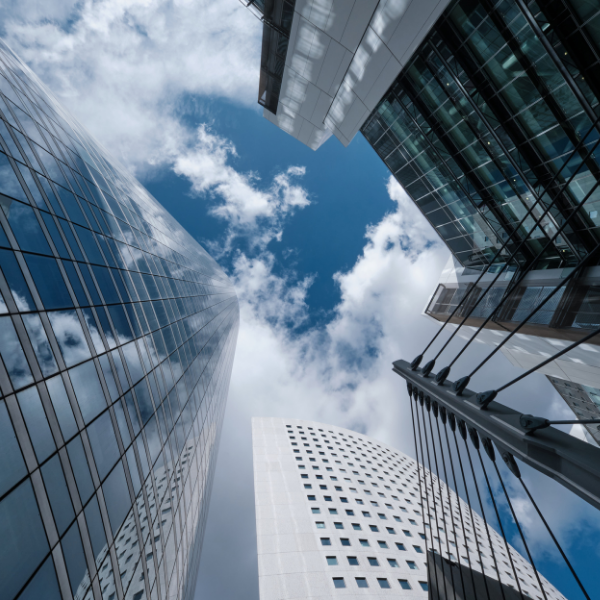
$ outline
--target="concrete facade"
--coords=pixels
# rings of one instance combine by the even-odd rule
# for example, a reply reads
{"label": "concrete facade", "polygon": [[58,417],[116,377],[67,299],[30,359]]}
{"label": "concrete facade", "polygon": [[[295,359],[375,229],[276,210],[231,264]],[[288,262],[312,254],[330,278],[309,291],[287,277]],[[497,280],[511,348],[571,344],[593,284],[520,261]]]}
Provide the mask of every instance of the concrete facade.
{"label": "concrete facade", "polygon": [[[256,418],[252,420],[260,600],[355,598],[428,598],[426,549],[441,546],[441,555],[480,571],[474,543],[469,536],[477,535],[483,558],[483,571],[487,576],[498,579],[490,554],[482,519],[431,473],[420,470],[421,478],[446,526],[438,528],[433,520],[423,528],[417,463],[409,457],[385,445],[355,432],[319,423],[294,419]],[[519,579],[524,595],[542,600],[533,568],[521,555],[508,545],[513,563],[520,571]],[[515,579],[511,576],[506,547],[500,535],[491,529],[491,537],[503,583],[515,588]],[[556,589],[540,576],[548,600],[564,599]],[[465,523],[466,540],[458,520],[461,512]]]}

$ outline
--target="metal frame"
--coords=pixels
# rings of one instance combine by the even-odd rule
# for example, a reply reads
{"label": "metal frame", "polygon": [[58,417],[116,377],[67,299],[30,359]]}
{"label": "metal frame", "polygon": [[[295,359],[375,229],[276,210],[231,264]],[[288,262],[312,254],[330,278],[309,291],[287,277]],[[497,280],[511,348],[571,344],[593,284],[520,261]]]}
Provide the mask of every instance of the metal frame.
{"label": "metal frame", "polygon": [[468,427],[476,430],[483,439],[488,438],[494,442],[507,463],[514,456],[530,466],[554,479],[596,508],[600,509],[600,449],[552,427],[533,432],[521,425],[521,413],[494,401],[489,402],[489,395],[476,393],[466,388],[457,393],[453,382],[445,381],[439,386],[432,376],[423,375],[422,369],[412,370],[410,364],[403,360],[393,362],[393,371],[405,379],[413,394],[417,393],[419,400],[434,408],[434,415],[438,415],[438,409],[444,409],[443,414],[453,415],[459,421],[464,421]]}

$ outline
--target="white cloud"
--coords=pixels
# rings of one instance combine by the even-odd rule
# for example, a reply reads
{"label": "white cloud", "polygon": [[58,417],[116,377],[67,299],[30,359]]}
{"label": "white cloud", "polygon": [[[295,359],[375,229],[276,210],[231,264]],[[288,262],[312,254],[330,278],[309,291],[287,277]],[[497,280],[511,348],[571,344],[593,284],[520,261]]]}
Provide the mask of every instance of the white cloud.
{"label": "white cloud", "polygon": [[188,133],[181,123],[180,116],[187,103],[213,97],[223,98],[248,106],[256,106],[262,25],[236,0],[213,2],[209,0],[86,0],[75,2],[20,0],[3,7],[2,35],[8,43],[28,64],[90,132],[126,164],[142,170],[147,163],[162,163],[180,148]]}
{"label": "white cloud", "polygon": [[254,247],[263,248],[273,239],[281,240],[282,230],[282,219],[298,208],[304,208],[310,204],[307,192],[303,187],[294,183],[295,179],[302,177],[305,173],[305,167],[293,166],[276,175],[268,186],[261,185],[260,177],[255,172],[241,173],[229,164],[229,160],[237,156],[235,146],[228,140],[214,133],[204,124],[197,129],[195,142],[187,148],[181,150],[173,156],[173,170],[179,175],[186,176],[192,184],[192,191],[198,194],[208,194],[218,198],[218,203],[212,206],[211,213],[215,216],[226,221],[229,227],[228,236],[221,245],[223,249],[230,250],[233,238],[237,235],[244,234],[248,236]]}

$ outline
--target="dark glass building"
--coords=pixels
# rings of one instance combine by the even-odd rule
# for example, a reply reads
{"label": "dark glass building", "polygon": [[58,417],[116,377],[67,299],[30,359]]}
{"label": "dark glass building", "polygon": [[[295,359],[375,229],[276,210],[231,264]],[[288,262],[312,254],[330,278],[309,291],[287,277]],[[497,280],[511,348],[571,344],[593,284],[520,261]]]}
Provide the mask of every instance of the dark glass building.
{"label": "dark glass building", "polygon": [[[585,259],[587,268],[598,265],[600,233],[600,161],[598,157],[600,80],[600,4],[583,0],[553,0],[542,2],[519,0],[456,0],[450,4],[363,126],[361,130],[464,268],[494,272],[510,261],[508,271],[545,271],[545,276],[513,293],[498,320],[517,323],[551,292],[563,269],[574,267]],[[597,282],[578,280],[563,288],[536,317],[535,325],[579,330],[597,326],[600,318]],[[445,319],[461,293],[440,289],[428,312]],[[478,307],[481,319],[495,307],[509,285],[503,279]]]}
{"label": "dark glass building", "polygon": [[234,289],[218,265],[136,180],[114,162],[54,99],[22,62],[4,44],[0,45],[0,457],[0,597],[4,600],[92,600],[192,598],[238,327],[238,304]]}

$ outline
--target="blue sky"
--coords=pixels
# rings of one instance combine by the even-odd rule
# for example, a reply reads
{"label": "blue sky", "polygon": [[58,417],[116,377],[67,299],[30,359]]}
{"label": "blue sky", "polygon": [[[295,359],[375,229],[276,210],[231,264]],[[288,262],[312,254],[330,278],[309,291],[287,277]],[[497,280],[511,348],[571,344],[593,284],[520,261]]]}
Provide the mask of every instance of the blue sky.
{"label": "blue sky", "polygon": [[[414,455],[404,384],[391,371],[392,360],[414,357],[439,327],[420,314],[450,255],[360,134],[346,149],[333,138],[314,153],[264,120],[256,103],[261,26],[236,0],[94,0],[5,0],[0,33],[90,132],[134,173],[182,224],[217,257],[234,279],[240,300],[242,321],[222,438],[197,593],[197,599],[258,599],[250,430],[251,416],[286,416],[316,420],[358,430]],[[540,475],[530,474],[543,509],[589,585],[600,598],[600,582],[591,580],[599,558],[597,514]],[[532,376],[501,397],[503,402],[533,412],[568,418],[570,412],[542,376]],[[529,506],[519,505],[541,571],[570,598],[578,598],[572,579],[557,559]],[[520,373],[499,355],[473,381],[473,389],[486,389]],[[457,364],[452,377],[458,378],[485,347],[474,345]]]}

